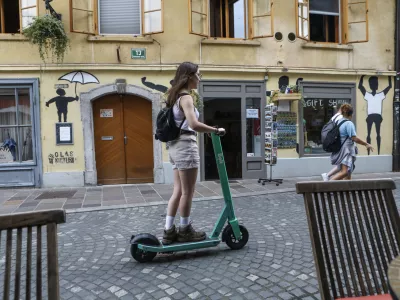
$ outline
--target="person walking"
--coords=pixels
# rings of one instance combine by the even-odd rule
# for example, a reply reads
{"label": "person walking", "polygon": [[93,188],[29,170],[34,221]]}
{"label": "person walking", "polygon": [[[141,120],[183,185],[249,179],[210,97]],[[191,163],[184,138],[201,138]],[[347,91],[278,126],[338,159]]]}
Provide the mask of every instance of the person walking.
{"label": "person walking", "polygon": [[[337,107],[337,111],[335,115],[330,119],[330,122],[334,122],[339,123],[339,121],[343,119],[343,117],[341,109],[341,105],[340,103]],[[336,165],[332,170],[327,173],[322,173],[321,176],[324,182],[325,181],[329,181],[329,178],[338,171]]]}
{"label": "person walking", "polygon": [[[200,161],[197,142],[197,132],[202,133],[215,133],[219,135],[225,135],[225,129],[216,127],[212,127],[198,121],[199,113],[194,104],[193,99],[189,94],[190,90],[196,89],[202,77],[197,65],[190,62],[185,62],[179,65],[172,83],[172,87],[168,90],[167,106],[172,107],[175,121],[177,127],[181,127],[181,133],[178,138],[168,143],[169,159],[173,167],[174,179],[174,186],[173,193],[168,203],[167,213],[165,227],[162,242],[167,245],[176,241],[181,242],[192,242],[204,240],[206,237],[206,233],[202,231],[195,231],[190,220],[190,214]],[[180,212],[180,225],[177,230],[174,223],[178,207]]]}
{"label": "person walking", "polygon": [[374,151],[374,148],[368,143],[358,138],[356,132],[354,124],[351,120],[354,112],[353,107],[349,104],[344,104],[341,108],[343,119],[346,120],[339,128],[342,146],[340,150],[336,153],[331,153],[331,163],[336,166],[336,172],[332,176],[330,180],[344,180],[342,179],[350,180],[355,167],[356,156],[358,152],[358,150],[355,143],[365,146],[367,149],[367,151]]}

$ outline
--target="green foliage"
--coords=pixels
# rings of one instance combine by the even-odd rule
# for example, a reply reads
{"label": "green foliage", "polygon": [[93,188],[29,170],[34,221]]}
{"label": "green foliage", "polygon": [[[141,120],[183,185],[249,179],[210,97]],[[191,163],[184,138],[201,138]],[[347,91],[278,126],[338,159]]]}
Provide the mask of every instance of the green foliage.
{"label": "green foliage", "polygon": [[31,25],[23,30],[23,35],[27,37],[32,44],[38,45],[40,57],[45,64],[47,59],[51,53],[52,58],[52,62],[54,62],[54,58],[56,58],[57,63],[61,63],[63,60],[69,46],[69,39],[64,29],[63,22],[49,15],[45,15],[43,16],[39,16],[35,18]]}

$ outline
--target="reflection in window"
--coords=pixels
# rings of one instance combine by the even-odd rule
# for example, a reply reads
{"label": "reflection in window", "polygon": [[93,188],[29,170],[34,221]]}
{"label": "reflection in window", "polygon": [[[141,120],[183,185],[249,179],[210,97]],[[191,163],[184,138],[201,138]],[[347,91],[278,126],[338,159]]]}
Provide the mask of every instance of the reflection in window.
{"label": "reflection in window", "polygon": [[303,121],[304,143],[304,154],[326,154],[322,147],[321,136],[321,132],[322,128],[332,117],[337,111],[340,105],[347,103],[351,103],[351,99],[333,99],[311,98],[307,98],[307,99],[303,108]]}
{"label": "reflection in window", "polygon": [[31,112],[31,104],[30,89],[10,89],[0,88],[0,164],[9,163],[33,161],[32,121]]}

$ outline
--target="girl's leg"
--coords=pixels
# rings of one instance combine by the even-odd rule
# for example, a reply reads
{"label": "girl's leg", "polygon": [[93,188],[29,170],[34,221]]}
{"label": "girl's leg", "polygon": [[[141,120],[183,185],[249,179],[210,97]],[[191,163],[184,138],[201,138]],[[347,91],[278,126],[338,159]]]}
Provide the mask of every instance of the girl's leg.
{"label": "girl's leg", "polygon": [[165,228],[163,238],[163,244],[170,244],[176,240],[177,236],[176,229],[174,225],[175,217],[179,206],[180,200],[182,194],[181,189],[181,183],[178,169],[173,169],[174,177],[174,186],[173,193],[168,203],[167,213],[166,220]]}
{"label": "girl's leg", "polygon": [[195,169],[181,170],[179,171],[179,175],[181,182],[181,188],[182,192],[179,209],[180,209],[180,226],[178,232],[178,238],[177,238],[179,242],[190,242],[204,240],[206,236],[204,232],[196,232],[191,225],[190,220],[190,215],[192,203],[193,196],[195,191],[195,186],[197,178],[198,168],[193,168]]}
{"label": "girl's leg", "polygon": [[341,180],[348,176],[348,166],[347,166],[343,164],[342,163],[340,172],[336,173],[332,178],[331,180]]}
{"label": "girl's leg", "polygon": [[332,177],[332,176],[340,171],[340,167],[339,169],[336,165],[328,174],[327,172],[328,177]]}

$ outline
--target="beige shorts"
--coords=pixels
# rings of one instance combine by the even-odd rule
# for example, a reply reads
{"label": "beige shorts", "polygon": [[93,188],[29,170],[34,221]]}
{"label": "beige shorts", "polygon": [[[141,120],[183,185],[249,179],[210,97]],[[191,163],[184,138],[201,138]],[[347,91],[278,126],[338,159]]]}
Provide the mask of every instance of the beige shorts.
{"label": "beige shorts", "polygon": [[199,168],[200,164],[199,152],[198,149],[197,140],[196,136],[192,135],[182,135],[177,139],[168,143],[169,159],[173,167],[173,169],[184,170],[196,168]]}

